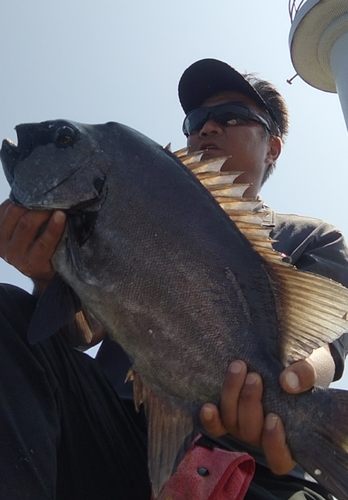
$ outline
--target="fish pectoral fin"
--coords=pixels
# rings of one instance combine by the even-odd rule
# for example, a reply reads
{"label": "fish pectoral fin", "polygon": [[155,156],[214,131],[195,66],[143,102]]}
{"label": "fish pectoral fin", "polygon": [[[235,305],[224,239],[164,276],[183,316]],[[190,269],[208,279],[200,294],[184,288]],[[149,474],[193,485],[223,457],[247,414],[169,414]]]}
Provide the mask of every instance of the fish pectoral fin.
{"label": "fish pectoral fin", "polygon": [[67,333],[69,337],[70,343],[74,346],[79,346],[83,345],[87,346],[92,340],[95,334],[101,326],[92,313],[86,306],[82,304],[81,311],[77,312],[73,321],[69,321]]}
{"label": "fish pectoral fin", "polygon": [[293,266],[282,262],[273,262],[269,266],[272,283],[280,312],[280,328],[281,332],[280,345],[282,360],[285,365],[309,356],[313,351],[324,344],[331,343],[348,330],[348,289],[339,283],[325,277],[297,269]]}
{"label": "fish pectoral fin", "polygon": [[55,333],[63,326],[72,321],[75,317],[76,313],[81,310],[81,301],[71,287],[64,282],[58,272],[49,283],[46,289],[40,297],[30,323],[27,336],[30,343],[34,344],[39,341],[49,337]]}
{"label": "fish pectoral fin", "polygon": [[75,236],[76,242],[79,247],[82,247],[90,237],[92,235],[94,227],[98,217],[98,211],[92,212],[87,211],[81,211],[75,214],[69,215],[68,221],[70,234],[72,234]]}
{"label": "fish pectoral fin", "polygon": [[194,427],[192,414],[168,399],[161,399],[150,390],[142,381],[137,373],[133,371],[134,383],[134,393],[135,403],[137,407],[143,402],[148,423],[148,448],[149,470],[154,496],[157,498],[164,484],[175,471],[183,457],[185,452],[189,447],[194,436]]}
{"label": "fish pectoral fin", "polygon": [[80,214],[71,216],[69,213],[67,220],[68,238],[66,238],[65,243],[66,253],[69,259],[70,264],[81,280],[87,283],[90,283],[91,277],[90,273],[84,264],[83,246],[85,245],[92,233],[94,228],[94,225],[97,219],[97,213],[84,214]]}

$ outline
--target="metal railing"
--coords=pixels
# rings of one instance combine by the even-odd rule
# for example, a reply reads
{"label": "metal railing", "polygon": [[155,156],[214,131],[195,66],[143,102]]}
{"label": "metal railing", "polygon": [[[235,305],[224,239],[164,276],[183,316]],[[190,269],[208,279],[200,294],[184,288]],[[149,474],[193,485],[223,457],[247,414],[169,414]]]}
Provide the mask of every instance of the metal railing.
{"label": "metal railing", "polygon": [[289,13],[291,21],[293,21],[296,14],[301,7],[305,2],[307,0],[289,0],[289,6],[288,4]]}

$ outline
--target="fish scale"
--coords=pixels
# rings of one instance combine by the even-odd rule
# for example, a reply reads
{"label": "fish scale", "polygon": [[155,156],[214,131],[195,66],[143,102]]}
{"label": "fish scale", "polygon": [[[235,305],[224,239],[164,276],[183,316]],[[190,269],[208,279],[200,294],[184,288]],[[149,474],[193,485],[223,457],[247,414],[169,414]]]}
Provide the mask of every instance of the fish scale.
{"label": "fish scale", "polygon": [[296,396],[287,394],[279,387],[279,375],[284,365],[307,356],[317,347],[333,341],[347,331],[348,289],[324,277],[298,270],[283,261],[283,256],[274,250],[268,228],[262,225],[268,211],[258,211],[259,200],[242,198],[246,186],[237,183],[239,172],[220,172],[224,159],[201,161],[202,152],[189,153],[186,148],[174,155],[143,135],[121,124],[85,125],[63,120],[17,126],[18,147],[5,140],[0,154],[6,176],[11,186],[11,200],[32,209],[64,209],[67,214],[67,227],[51,261],[58,272],[41,297],[28,333],[32,343],[54,333],[60,326],[73,320],[81,302],[107,330],[110,336],[124,348],[132,362],[136,406],[144,404],[148,421],[149,467],[155,498],[176,467],[190,440],[197,434],[200,406],[207,401],[218,403],[226,369],[233,359],[243,359],[251,370],[261,374],[264,388],[263,401],[264,411],[278,413],[284,424],[288,445],[295,460],[340,500],[348,498],[348,396],[346,391],[316,389]]}

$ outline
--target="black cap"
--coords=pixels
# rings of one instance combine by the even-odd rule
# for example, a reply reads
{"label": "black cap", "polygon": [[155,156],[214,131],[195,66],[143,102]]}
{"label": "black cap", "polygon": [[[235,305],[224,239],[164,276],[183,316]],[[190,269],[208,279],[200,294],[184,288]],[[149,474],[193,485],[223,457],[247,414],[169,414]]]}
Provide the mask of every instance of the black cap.
{"label": "black cap", "polygon": [[185,70],[179,82],[178,91],[181,105],[186,114],[192,110],[200,107],[205,100],[218,93],[225,91],[238,91],[250,97],[262,108],[266,110],[278,126],[278,121],[275,116],[273,111],[262,97],[250,83],[237,71],[226,63],[215,59],[203,59],[194,63]]}

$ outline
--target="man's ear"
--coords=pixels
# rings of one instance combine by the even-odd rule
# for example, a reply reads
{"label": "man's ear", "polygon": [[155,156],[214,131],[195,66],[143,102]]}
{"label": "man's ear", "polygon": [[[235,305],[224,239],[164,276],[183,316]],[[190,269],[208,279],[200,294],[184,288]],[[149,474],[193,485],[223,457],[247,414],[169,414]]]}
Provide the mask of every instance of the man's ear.
{"label": "man's ear", "polygon": [[276,136],[271,136],[269,139],[269,146],[266,160],[267,164],[275,164],[282,151],[282,139]]}

